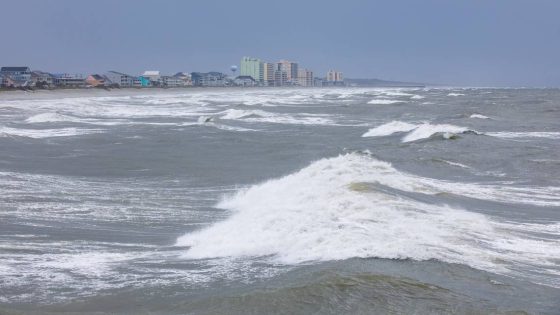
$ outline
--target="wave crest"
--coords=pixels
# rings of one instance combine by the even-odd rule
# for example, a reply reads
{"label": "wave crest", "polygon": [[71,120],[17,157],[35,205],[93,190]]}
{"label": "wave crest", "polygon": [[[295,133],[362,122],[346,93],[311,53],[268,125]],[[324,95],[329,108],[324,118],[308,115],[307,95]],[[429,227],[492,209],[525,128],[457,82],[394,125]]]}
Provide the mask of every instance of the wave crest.
{"label": "wave crest", "polygon": [[467,132],[478,133],[465,127],[446,124],[434,124],[434,125],[427,123],[419,124],[415,124],[398,121],[393,121],[388,123],[387,123],[371,129],[362,135],[362,137],[375,137],[386,136],[402,132],[409,132],[406,136],[402,138],[402,142],[410,142],[429,138],[437,134],[442,134],[445,139],[452,139],[456,134],[467,133]]}
{"label": "wave crest", "polygon": [[177,245],[190,247],[184,256],[188,258],[236,257],[249,256],[257,257],[268,256],[279,262],[289,264],[310,261],[337,260],[355,257],[370,257],[419,260],[436,259],[447,262],[465,264],[480,269],[505,272],[513,270],[516,263],[532,264],[538,266],[554,266],[554,260],[560,253],[559,239],[536,240],[505,231],[499,223],[484,215],[446,206],[440,206],[415,200],[393,193],[387,193],[383,187],[435,196],[443,191],[475,198],[508,202],[529,202],[527,195],[560,204],[558,189],[544,196],[541,188],[530,191],[512,189],[496,186],[449,182],[415,176],[398,171],[388,163],[358,154],[347,154],[338,157],[320,160],[293,174],[244,189],[219,203],[218,207],[232,211],[231,217],[200,231],[184,235],[177,240]]}

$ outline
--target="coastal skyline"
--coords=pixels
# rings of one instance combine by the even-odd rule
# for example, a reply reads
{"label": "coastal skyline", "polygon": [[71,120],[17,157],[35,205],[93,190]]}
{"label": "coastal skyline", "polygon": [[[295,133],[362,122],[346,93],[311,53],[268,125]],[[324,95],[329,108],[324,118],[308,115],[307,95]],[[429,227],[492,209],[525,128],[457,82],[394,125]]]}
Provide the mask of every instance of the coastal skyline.
{"label": "coastal skyline", "polygon": [[331,68],[343,69],[346,78],[376,78],[390,80],[455,85],[499,86],[560,86],[560,43],[556,40],[560,34],[560,22],[555,16],[560,9],[560,3],[553,1],[494,1],[490,3],[429,1],[368,2],[360,1],[314,4],[285,1],[279,4],[244,1],[233,3],[216,1],[203,3],[128,1],[113,2],[101,0],[94,4],[74,1],[28,1],[24,3],[8,2],[2,4],[6,12],[25,12],[24,24],[19,14],[7,14],[3,18],[7,24],[17,28],[18,32],[6,32],[3,36],[8,48],[0,50],[0,65],[24,65],[50,72],[89,73],[116,69],[129,73],[155,68],[165,73],[215,70],[227,73],[230,66],[238,63],[240,55],[259,56],[271,60],[288,59],[297,60],[317,73],[325,73]]}

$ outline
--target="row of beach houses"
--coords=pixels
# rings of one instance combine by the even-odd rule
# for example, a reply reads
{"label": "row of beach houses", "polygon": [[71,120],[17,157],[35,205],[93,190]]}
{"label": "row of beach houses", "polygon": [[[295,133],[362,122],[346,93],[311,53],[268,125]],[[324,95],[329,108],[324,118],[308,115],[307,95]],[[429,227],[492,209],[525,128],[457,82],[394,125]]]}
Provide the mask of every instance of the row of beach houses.
{"label": "row of beach houses", "polygon": [[92,74],[88,75],[63,73],[57,74],[40,71],[33,71],[28,67],[0,67],[0,87],[7,88],[73,88],[96,87],[112,88],[113,87],[136,87],[140,88],[145,87],[180,87],[193,86],[192,78],[191,74],[180,72],[172,76],[160,75],[160,71],[145,71],[142,75],[138,76],[131,75],[115,71],[111,71],[101,74]]}
{"label": "row of beach houses", "polygon": [[[243,69],[241,75],[235,77],[219,72],[179,72],[173,75],[163,75],[158,71],[146,71],[139,75],[132,75],[116,71],[108,71],[104,73],[84,75],[80,74],[54,73],[32,70],[28,67],[0,67],[0,88],[11,89],[25,89],[74,88],[96,87],[101,88],[139,88],[160,87],[164,88],[179,87],[189,87],[193,86],[202,87],[249,86],[259,86],[268,85],[261,75],[260,77]],[[295,85],[306,86],[317,86],[330,85],[331,71],[324,79],[314,78],[308,74],[307,80],[300,81],[294,80],[289,80],[284,70],[275,72],[281,74],[280,79],[281,84],[269,84],[275,86]],[[336,81],[342,83],[344,81]]]}

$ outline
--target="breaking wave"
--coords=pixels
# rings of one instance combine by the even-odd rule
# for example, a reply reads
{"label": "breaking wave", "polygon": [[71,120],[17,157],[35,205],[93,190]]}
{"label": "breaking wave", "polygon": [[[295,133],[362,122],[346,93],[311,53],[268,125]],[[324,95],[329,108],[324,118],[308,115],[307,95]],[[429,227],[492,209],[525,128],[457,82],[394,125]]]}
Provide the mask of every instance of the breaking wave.
{"label": "breaking wave", "polygon": [[[515,188],[502,185],[489,185],[451,182],[421,177],[398,171],[388,163],[363,155],[354,153],[320,160],[293,174],[252,186],[224,199],[217,207],[232,211],[231,217],[202,230],[184,235],[177,240],[177,245],[190,247],[185,254],[186,258],[197,259],[219,257],[267,257],[281,263],[292,264],[315,261],[339,260],[357,257],[424,260],[435,259],[451,263],[465,264],[475,268],[504,273],[514,273],[520,264],[531,264],[543,275],[550,273],[559,274],[555,261],[560,254],[559,225],[533,225],[527,226],[499,222],[491,217],[457,208],[420,201],[401,195],[400,191],[436,197],[443,192],[467,197],[509,203],[525,203],[553,206],[560,206],[560,188],[551,187]],[[537,239],[522,236],[540,227],[550,232],[554,237]]]}
{"label": "breaking wave", "polygon": [[387,136],[396,133],[403,132],[407,132],[417,128],[417,125],[409,123],[398,121],[392,121],[392,122],[384,124],[375,128],[370,129],[369,131],[362,135],[362,137],[370,137]]}
{"label": "breaking wave", "polygon": [[425,123],[420,125],[405,136],[402,140],[404,142],[410,142],[429,138],[436,134],[442,134],[445,139],[451,138],[455,135],[467,132],[476,132],[467,128],[453,125],[445,124],[438,124],[434,125],[427,123]]}
{"label": "breaking wave", "polygon": [[402,138],[402,142],[410,142],[429,138],[437,134],[441,134],[446,139],[452,138],[457,134],[469,132],[477,133],[476,131],[463,127],[446,124],[434,124],[434,125],[427,123],[419,124],[415,124],[398,121],[394,121],[387,123],[371,129],[362,135],[362,137],[376,137],[392,135],[393,133],[409,132],[406,136]]}

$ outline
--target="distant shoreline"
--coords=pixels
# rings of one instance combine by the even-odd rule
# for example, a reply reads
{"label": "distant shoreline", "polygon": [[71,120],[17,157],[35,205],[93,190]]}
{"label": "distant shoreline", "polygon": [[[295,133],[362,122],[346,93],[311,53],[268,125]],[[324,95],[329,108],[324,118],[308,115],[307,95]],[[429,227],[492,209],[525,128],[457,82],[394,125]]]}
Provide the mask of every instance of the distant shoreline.
{"label": "distant shoreline", "polygon": [[307,87],[303,86],[186,86],[184,87],[113,87],[109,88],[93,87],[58,87],[45,89],[23,88],[0,88],[0,92],[39,92],[43,91],[47,92],[54,91],[105,91],[107,92],[123,90],[128,91],[148,91],[183,90],[206,89],[274,89],[287,89],[296,88],[300,89],[321,88],[338,88],[351,87],[349,86],[311,86]]}
{"label": "distant shoreline", "polygon": [[248,90],[271,89],[289,90],[290,89],[330,89],[353,88],[423,88],[427,86],[400,86],[396,85],[374,86],[351,86],[348,85],[344,86],[312,86],[308,87],[302,86],[222,86],[198,86],[176,87],[169,87],[165,88],[161,87],[146,87],[142,88],[136,87],[109,88],[87,87],[61,87],[46,89],[32,89],[10,88],[0,88],[0,95],[5,94],[18,94],[22,93],[29,94],[38,94],[64,92],[89,92],[102,93],[106,92],[109,93],[122,91],[127,92],[133,91],[138,92],[149,92],[180,91],[214,90]]}

